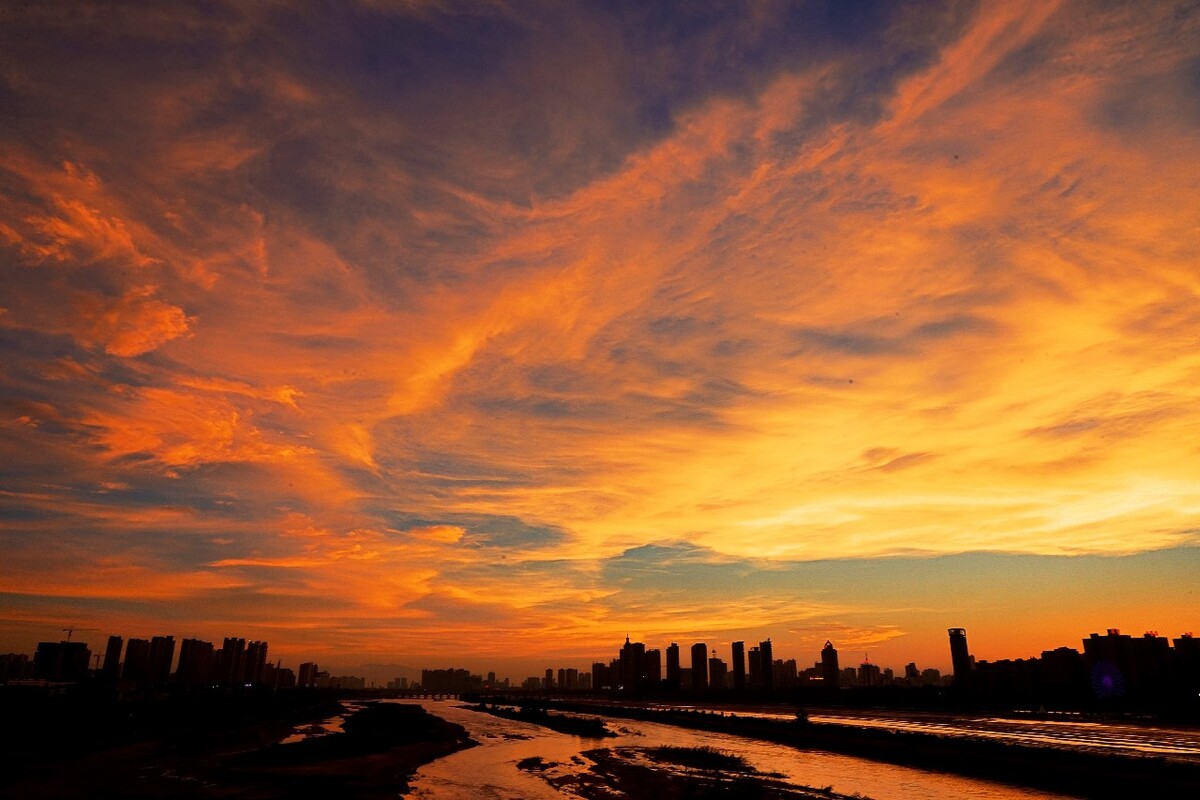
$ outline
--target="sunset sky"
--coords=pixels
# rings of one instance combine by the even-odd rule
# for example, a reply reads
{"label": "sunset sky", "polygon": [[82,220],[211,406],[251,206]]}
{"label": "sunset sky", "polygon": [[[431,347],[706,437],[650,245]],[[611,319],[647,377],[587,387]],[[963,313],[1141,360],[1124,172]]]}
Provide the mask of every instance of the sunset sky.
{"label": "sunset sky", "polygon": [[1179,2],[443,2],[367,0],[357,3],[3,4],[0,34],[0,652],[28,652],[72,624],[96,650],[107,635],[266,639],[284,665],[387,663],[493,669],[516,678],[612,657],[627,633],[650,646],[774,638],[776,656],[811,664],[827,638],[852,662],[949,667],[946,627],[963,626],[977,658],[1027,657],[1109,627],[1177,636],[1200,625],[1200,3]]}

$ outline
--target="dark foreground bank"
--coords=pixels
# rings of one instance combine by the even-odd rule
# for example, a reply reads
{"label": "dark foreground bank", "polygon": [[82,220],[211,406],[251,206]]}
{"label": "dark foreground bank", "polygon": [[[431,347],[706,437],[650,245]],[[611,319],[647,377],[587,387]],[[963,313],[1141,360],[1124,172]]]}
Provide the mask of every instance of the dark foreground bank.
{"label": "dark foreground bank", "polygon": [[301,719],[252,719],[238,725],[203,729],[184,735],[162,736],[56,757],[49,753],[0,779],[0,797],[94,798],[99,797],[153,798],[236,798],[240,800],[274,800],[278,798],[334,797],[361,800],[396,797],[408,790],[408,779],[423,764],[473,745],[463,728],[426,713],[420,706],[370,702],[344,719],[343,732],[287,744],[278,744]]}
{"label": "dark foreground bank", "polygon": [[1193,797],[1200,784],[1200,765],[1163,757],[1138,757],[1016,745],[998,741],[943,737],[924,733],[869,729],[832,724],[810,725],[802,716],[792,721],[737,716],[694,710],[667,710],[552,701],[548,705],[559,710],[657,723],[755,738],[804,749],[821,750],[910,767],[997,781],[1012,785],[1092,798]]}

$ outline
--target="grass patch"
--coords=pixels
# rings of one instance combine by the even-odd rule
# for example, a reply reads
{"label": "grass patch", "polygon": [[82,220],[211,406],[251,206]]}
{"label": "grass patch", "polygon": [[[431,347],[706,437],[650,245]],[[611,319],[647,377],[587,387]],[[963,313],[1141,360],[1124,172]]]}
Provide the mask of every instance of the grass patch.
{"label": "grass patch", "polygon": [[731,772],[749,772],[754,771],[745,760],[740,757],[709,747],[687,747],[665,746],[646,750],[647,756],[661,763],[668,763],[703,770]]}

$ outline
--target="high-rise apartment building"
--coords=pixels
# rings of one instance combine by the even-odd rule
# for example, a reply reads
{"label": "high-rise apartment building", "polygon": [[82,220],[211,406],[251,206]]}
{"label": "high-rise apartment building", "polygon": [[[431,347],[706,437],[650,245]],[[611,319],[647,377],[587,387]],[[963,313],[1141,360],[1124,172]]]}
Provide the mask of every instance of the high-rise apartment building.
{"label": "high-rise apartment building", "polygon": [[119,677],[120,671],[120,662],[122,650],[124,642],[122,637],[113,635],[108,638],[102,669],[103,674],[109,681],[114,681]]}
{"label": "high-rise apartment building", "polygon": [[708,686],[708,649],[705,643],[694,643],[691,649],[691,684],[693,690],[699,692],[707,690]]}
{"label": "high-rise apartment building", "polygon": [[188,638],[181,641],[179,661],[174,678],[178,684],[185,687],[196,687],[212,684],[214,661],[214,648],[211,642]]}
{"label": "high-rise apartment building", "polygon": [[759,653],[761,672],[761,684],[762,688],[769,690],[773,689],[775,684],[774,677],[774,666],[772,642],[769,638],[759,643]]}
{"label": "high-rise apartment building", "polygon": [[148,684],[158,686],[165,685],[169,679],[175,651],[175,644],[173,636],[156,636],[151,639],[148,656],[147,673]]}
{"label": "high-rise apartment building", "polygon": [[669,688],[676,690],[681,687],[681,673],[680,652],[679,645],[673,642],[666,648],[666,678]]}

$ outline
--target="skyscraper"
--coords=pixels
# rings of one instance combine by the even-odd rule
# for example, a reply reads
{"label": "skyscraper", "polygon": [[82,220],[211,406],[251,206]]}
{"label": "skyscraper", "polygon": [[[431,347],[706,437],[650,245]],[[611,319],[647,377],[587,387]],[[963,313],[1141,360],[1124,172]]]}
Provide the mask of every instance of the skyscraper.
{"label": "skyscraper", "polygon": [[659,688],[662,680],[662,664],[661,651],[657,649],[646,649],[644,661],[645,667],[644,682],[647,688],[654,689]]}
{"label": "skyscraper", "polygon": [[232,686],[240,682],[243,676],[246,642],[244,638],[226,637],[221,648],[216,654],[216,683],[225,686]]}
{"label": "skyscraper", "polygon": [[772,642],[769,638],[759,643],[759,647],[761,664],[761,674],[762,688],[769,690],[774,689],[774,666]]}
{"label": "skyscraper", "polygon": [[78,683],[86,680],[91,655],[86,643],[62,641],[56,643],[52,642],[39,642],[34,655],[33,669],[35,678],[56,682]]}
{"label": "skyscraper", "polygon": [[681,670],[679,644],[673,642],[668,647],[666,651],[666,677],[669,688],[676,690],[681,687]]}
{"label": "skyscraper", "polygon": [[149,683],[156,686],[161,686],[166,684],[169,678],[175,650],[175,644],[173,636],[156,636],[151,639],[148,656],[147,677]]}
{"label": "skyscraper", "polygon": [[708,661],[708,673],[710,688],[716,690],[725,688],[727,671],[727,665],[717,655],[714,649]]}
{"label": "skyscraper", "polygon": [[635,691],[641,689],[645,682],[645,675],[646,671],[645,658],[646,649],[644,643],[638,642],[631,642],[628,636],[619,653],[620,669],[620,682],[626,691]]}
{"label": "skyscraper", "polygon": [[743,641],[734,641],[732,647],[733,689],[738,690],[745,689],[746,679],[745,645]]}
{"label": "skyscraper", "polygon": [[195,639],[185,639],[181,641],[179,662],[176,671],[176,682],[182,686],[191,687],[211,684],[214,658],[214,649],[212,643]]}
{"label": "skyscraper", "polygon": [[830,641],[827,641],[824,646],[821,652],[821,665],[822,677],[824,685],[831,688],[838,688],[839,684],[839,666],[838,653]]}
{"label": "skyscraper", "polygon": [[700,692],[708,689],[708,650],[705,643],[695,643],[691,649],[691,681],[693,690]]}
{"label": "skyscraper", "polygon": [[317,663],[313,662],[305,662],[300,665],[297,683],[299,687],[314,687],[316,684],[318,669]]}
{"label": "skyscraper", "polygon": [[131,638],[126,644],[124,661],[121,676],[123,680],[139,683],[145,683],[149,678],[149,667],[150,641],[145,639]]}
{"label": "skyscraper", "polygon": [[109,636],[107,644],[102,670],[104,676],[110,680],[116,680],[119,676],[121,655],[123,644],[123,638],[119,636]]}
{"label": "skyscraper", "polygon": [[950,628],[948,631],[955,685],[965,685],[972,668],[972,662],[967,645],[966,632],[964,628]]}
{"label": "skyscraper", "polygon": [[247,644],[243,663],[242,676],[242,683],[249,685],[258,685],[262,683],[263,670],[267,662],[268,643],[264,641],[252,641]]}

